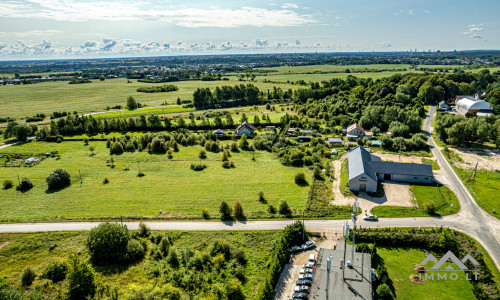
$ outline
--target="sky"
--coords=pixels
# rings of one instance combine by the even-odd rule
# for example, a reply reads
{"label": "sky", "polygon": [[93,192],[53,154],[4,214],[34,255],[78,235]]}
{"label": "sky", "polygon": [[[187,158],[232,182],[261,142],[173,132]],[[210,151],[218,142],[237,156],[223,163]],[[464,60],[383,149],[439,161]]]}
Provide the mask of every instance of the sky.
{"label": "sky", "polygon": [[149,56],[216,54],[327,52],[390,51],[414,51],[500,49],[500,0],[495,0],[324,0],[308,1],[244,0],[218,1],[136,0],[132,1],[96,0],[0,0],[0,60],[12,60]]}

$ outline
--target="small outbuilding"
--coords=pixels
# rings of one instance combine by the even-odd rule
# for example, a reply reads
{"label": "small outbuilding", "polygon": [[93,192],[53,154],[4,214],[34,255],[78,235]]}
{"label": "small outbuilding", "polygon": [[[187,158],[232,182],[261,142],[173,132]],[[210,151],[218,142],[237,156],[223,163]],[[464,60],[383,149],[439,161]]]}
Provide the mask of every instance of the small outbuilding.
{"label": "small outbuilding", "polygon": [[250,135],[254,135],[255,133],[256,128],[253,125],[246,121],[245,121],[239,125],[236,129],[236,134],[242,136],[240,135],[245,135],[249,136]]}
{"label": "small outbuilding", "polygon": [[440,103],[439,101],[439,108],[443,109],[447,111],[451,109],[451,108],[445,101],[441,101]]}
{"label": "small outbuilding", "polygon": [[213,131],[213,134],[221,136],[225,135],[226,131],[225,133],[225,130],[221,129],[216,129],[218,130]]}
{"label": "small outbuilding", "polygon": [[331,145],[337,145],[342,144],[342,139],[340,138],[328,138],[327,141],[328,144]]}
{"label": "small outbuilding", "polygon": [[298,142],[302,143],[306,142],[310,142],[311,141],[313,137],[311,136],[298,136],[297,141],[298,139]]}

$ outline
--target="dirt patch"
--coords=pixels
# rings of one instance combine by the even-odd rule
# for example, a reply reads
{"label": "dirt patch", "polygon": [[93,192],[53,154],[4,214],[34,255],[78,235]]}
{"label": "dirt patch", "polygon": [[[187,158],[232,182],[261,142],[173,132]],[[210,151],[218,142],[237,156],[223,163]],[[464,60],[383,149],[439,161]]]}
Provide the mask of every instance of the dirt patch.
{"label": "dirt patch", "polygon": [[[395,154],[381,153],[372,153],[376,156],[380,157],[383,160],[381,161],[392,162],[412,163],[416,163],[421,164],[422,162],[422,158],[424,157],[419,156],[404,154],[399,155]],[[425,158],[430,159],[435,159],[433,158],[429,158],[425,157]]]}
{"label": "dirt patch", "polygon": [[364,192],[360,192],[357,198],[363,211],[364,212],[368,212],[374,207],[378,205],[400,206],[411,207],[415,206],[414,199],[410,183],[386,181],[381,183],[383,184],[385,194],[381,197],[373,197]]}
{"label": "dirt patch", "polygon": [[424,284],[425,282],[426,281],[422,279],[417,275],[410,275],[409,277],[410,281],[414,282],[412,283]]}
{"label": "dirt patch", "polygon": [[1,251],[4,247],[5,248],[13,243],[13,241],[5,241],[7,242],[0,243],[0,249]]}
{"label": "dirt patch", "polygon": [[500,149],[486,149],[464,148],[450,148],[464,160],[455,164],[464,169],[469,170],[473,169],[478,162],[478,169],[482,170],[486,170],[491,172],[500,171]]}
{"label": "dirt patch", "polygon": [[416,265],[413,270],[417,273],[427,273],[428,271],[426,267],[422,266]]}

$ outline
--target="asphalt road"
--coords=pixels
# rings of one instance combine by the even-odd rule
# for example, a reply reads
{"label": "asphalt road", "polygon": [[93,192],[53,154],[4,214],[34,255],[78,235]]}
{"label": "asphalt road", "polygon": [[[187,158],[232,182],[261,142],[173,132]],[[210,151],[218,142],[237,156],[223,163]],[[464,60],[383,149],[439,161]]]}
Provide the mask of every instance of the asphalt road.
{"label": "asphalt road", "polygon": [[[429,138],[429,145],[440,166],[444,170],[461,205],[460,211],[454,215],[437,218],[426,217],[420,218],[383,218],[376,222],[358,221],[358,226],[367,227],[448,227],[465,233],[478,240],[489,253],[496,265],[500,270],[500,221],[483,211],[476,203],[473,198],[459,179],[439,150],[431,136],[431,122],[435,112],[435,106],[430,106],[428,114],[424,122],[424,132]],[[281,229],[294,222],[290,220],[283,221],[258,221],[236,222],[210,222],[196,221],[174,222],[167,221],[147,222],[148,226],[154,230],[274,230]],[[66,222],[64,223],[40,223],[0,224],[0,233],[25,232],[70,231],[89,230],[98,225],[100,222]],[[318,230],[332,228],[342,228],[346,220],[308,220],[304,222],[308,229],[314,229]],[[124,222],[131,230],[138,229],[139,222]]]}

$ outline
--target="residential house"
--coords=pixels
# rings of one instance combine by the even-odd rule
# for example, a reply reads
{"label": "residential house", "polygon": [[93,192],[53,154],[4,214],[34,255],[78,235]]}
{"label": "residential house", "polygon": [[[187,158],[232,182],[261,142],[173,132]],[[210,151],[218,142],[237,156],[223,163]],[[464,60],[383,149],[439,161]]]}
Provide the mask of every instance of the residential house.
{"label": "residential house", "polygon": [[255,133],[256,128],[251,124],[246,121],[245,121],[239,125],[236,129],[235,133],[238,135],[248,135],[246,136],[254,135]]}
{"label": "residential house", "polygon": [[352,141],[356,141],[359,138],[367,137],[368,139],[372,139],[374,133],[370,132],[365,132],[364,128],[359,125],[360,124],[355,123],[353,124],[347,128],[346,132],[348,140]]}
{"label": "residential house", "polygon": [[438,107],[447,111],[451,109],[451,108],[445,101],[441,101],[440,103],[439,101],[439,105]]}

